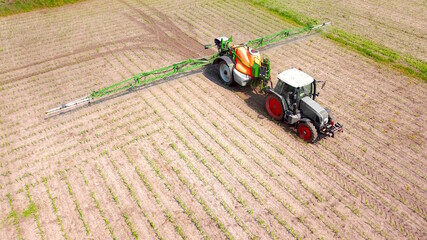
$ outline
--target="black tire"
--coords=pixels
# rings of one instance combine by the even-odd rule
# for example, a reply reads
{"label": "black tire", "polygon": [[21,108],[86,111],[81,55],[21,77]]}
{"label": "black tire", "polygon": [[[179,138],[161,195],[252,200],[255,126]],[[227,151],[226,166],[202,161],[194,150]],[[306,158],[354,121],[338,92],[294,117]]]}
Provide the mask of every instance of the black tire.
{"label": "black tire", "polygon": [[225,61],[220,61],[219,63],[218,70],[219,76],[221,80],[224,84],[229,86],[233,84],[233,75],[232,70]]}
{"label": "black tire", "polygon": [[318,138],[318,134],[317,130],[314,125],[310,122],[301,122],[300,124],[299,122],[298,129],[297,127],[299,137],[303,139],[305,141],[309,143],[313,143]]}

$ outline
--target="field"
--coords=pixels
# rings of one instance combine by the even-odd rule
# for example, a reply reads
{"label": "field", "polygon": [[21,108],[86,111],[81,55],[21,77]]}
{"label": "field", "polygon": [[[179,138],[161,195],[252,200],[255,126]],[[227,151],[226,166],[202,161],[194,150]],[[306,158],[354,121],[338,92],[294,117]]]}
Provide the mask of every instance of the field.
{"label": "field", "polygon": [[[424,239],[427,234],[427,106],[423,98],[427,95],[426,82],[335,42],[322,33],[311,33],[262,50],[271,60],[274,83],[276,74],[291,67],[300,67],[318,80],[328,80],[317,101],[332,110],[336,120],[344,125],[345,131],[334,138],[325,138],[314,144],[302,142],[293,130],[269,118],[264,108],[264,96],[246,88],[228,87],[221,84],[213,65],[179,78],[168,79],[152,86],[99,102],[56,117],[45,119],[45,111],[141,72],[161,67],[185,59],[213,54],[214,50],[204,50],[203,45],[212,42],[215,37],[232,35],[235,44],[297,25],[266,6],[265,2],[186,0],[176,4],[171,1],[145,1],[131,0],[109,1],[90,0],[68,5],[0,18],[0,239],[109,239],[245,239],[250,238],[271,239]],[[284,6],[318,20],[331,19],[333,28],[346,29],[415,59],[426,60],[425,17],[416,6],[426,7],[425,2],[415,1],[377,6],[377,12],[357,11],[348,6],[333,7],[321,2],[296,1]],[[358,9],[370,4],[355,0],[346,3]],[[390,24],[390,13],[397,15]],[[279,1],[271,1],[270,7],[277,5]]]}

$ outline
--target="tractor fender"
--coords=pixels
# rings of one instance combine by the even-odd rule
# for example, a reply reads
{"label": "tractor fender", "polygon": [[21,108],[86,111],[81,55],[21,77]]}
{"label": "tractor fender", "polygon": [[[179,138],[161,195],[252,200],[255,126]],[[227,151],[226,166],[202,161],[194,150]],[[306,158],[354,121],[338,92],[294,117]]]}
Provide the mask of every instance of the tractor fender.
{"label": "tractor fender", "polygon": [[276,92],[275,92],[273,88],[271,88],[268,86],[266,90],[267,93],[270,93],[276,95],[281,101],[281,103],[284,109],[287,110],[287,106],[285,102],[285,99],[282,97],[284,96],[282,96]]}
{"label": "tractor fender", "polygon": [[305,123],[312,122],[309,118],[301,118],[300,121],[301,122]]}
{"label": "tractor fender", "polygon": [[213,63],[213,64],[217,64],[221,62],[221,61],[225,61],[227,65],[228,65],[231,70],[234,69],[234,63],[232,59],[230,57],[226,56],[223,56],[216,58]]}

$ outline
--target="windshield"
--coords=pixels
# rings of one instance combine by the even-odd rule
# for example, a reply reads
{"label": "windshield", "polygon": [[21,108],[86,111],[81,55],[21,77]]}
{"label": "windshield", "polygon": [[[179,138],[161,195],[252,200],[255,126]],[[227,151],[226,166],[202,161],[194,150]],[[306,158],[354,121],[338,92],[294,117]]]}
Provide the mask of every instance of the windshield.
{"label": "windshield", "polygon": [[301,88],[300,88],[298,96],[299,99],[301,99],[306,96],[311,97],[312,93],[312,85],[311,83],[306,85]]}

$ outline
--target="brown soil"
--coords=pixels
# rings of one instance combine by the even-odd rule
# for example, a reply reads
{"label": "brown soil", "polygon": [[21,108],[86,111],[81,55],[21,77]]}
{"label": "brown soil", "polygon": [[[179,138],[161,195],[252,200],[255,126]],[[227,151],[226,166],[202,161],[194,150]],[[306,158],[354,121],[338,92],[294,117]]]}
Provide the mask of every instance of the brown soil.
{"label": "brown soil", "polygon": [[[427,228],[426,133],[427,120],[423,98],[427,93],[425,84],[345,49],[315,34],[305,36],[262,50],[272,61],[273,82],[275,74],[291,67],[299,67],[317,79],[328,81],[317,101],[332,110],[335,120],[345,125],[345,131],[334,138],[325,138],[314,144],[306,144],[299,139],[294,130],[281,123],[270,120],[264,108],[264,96],[248,88],[223,86],[219,81],[216,67],[209,66],[197,73],[113,98],[52,118],[44,119],[44,112],[64,102],[78,98],[140,72],[158,68],[181,60],[212,54],[212,50],[205,51],[202,45],[211,43],[214,37],[233,35],[236,44],[292,26],[265,10],[249,6],[246,12],[241,11],[242,2],[181,1],[179,6],[170,2],[121,0],[117,1],[88,1],[53,9],[38,11],[2,18],[0,25],[0,233],[1,239],[26,238],[62,239],[65,234],[70,238],[133,238],[132,231],[142,238],[152,239],[207,238],[215,239],[276,238],[423,239]],[[395,3],[373,8],[377,11],[370,16],[367,11],[355,11],[338,26],[368,25],[358,34],[372,33],[372,39],[382,38],[389,30],[397,34],[396,40],[385,37],[385,44],[412,53],[407,41],[423,45],[417,33],[404,35],[402,29],[413,21],[414,16],[403,19],[393,28],[381,23],[392,17],[402,16],[404,7],[416,12],[415,8]],[[291,6],[320,19],[315,4],[298,1]],[[25,190],[26,183],[37,210],[38,224],[33,214],[23,217],[30,203]],[[352,1],[350,5],[358,9],[372,7],[370,3]],[[14,225],[7,193],[11,198],[18,221]],[[318,9],[337,15],[330,5],[324,4]],[[376,23],[381,31],[373,31],[369,23]],[[49,197],[47,189],[54,200],[56,208]],[[47,177],[47,188],[42,179]],[[416,23],[411,29],[420,29]]]}

